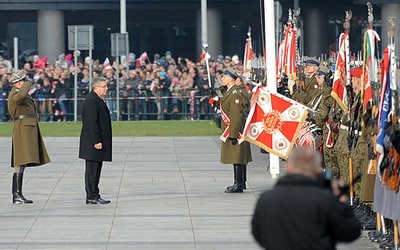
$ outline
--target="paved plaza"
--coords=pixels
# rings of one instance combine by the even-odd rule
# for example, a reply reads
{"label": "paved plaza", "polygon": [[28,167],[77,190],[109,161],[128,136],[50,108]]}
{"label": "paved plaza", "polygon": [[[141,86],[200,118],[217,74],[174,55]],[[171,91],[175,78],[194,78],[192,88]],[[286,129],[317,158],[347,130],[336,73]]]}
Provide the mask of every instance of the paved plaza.
{"label": "paved plaza", "polygon": [[[232,184],[233,169],[231,165],[224,165],[219,162],[220,150],[220,142],[218,137],[113,137],[113,163],[104,163],[100,187],[102,197],[112,201],[108,205],[86,205],[84,187],[84,161],[77,157],[79,138],[55,137],[46,137],[45,142],[52,162],[41,167],[29,168],[25,172],[23,192],[26,197],[33,200],[34,204],[16,205],[11,204],[11,182],[13,170],[9,167],[10,158],[11,138],[0,138],[0,179],[0,249],[85,249],[188,249],[260,249],[252,237],[250,223],[255,203],[261,192],[272,187],[276,180],[271,178],[268,168],[269,158],[256,147],[252,146],[253,160],[248,167],[248,189],[242,194],[224,194],[225,187]],[[367,240],[365,231],[360,239],[349,245],[340,245],[340,250],[371,249],[379,248]],[[281,172],[284,173],[284,166],[281,162]]]}

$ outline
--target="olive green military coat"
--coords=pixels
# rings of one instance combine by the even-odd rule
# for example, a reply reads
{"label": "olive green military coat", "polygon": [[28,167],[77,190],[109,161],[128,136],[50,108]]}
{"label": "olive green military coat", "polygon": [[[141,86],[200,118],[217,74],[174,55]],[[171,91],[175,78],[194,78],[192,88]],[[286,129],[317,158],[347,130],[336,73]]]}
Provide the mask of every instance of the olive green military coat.
{"label": "olive green military coat", "polygon": [[[230,120],[229,131],[229,137],[226,141],[222,143],[221,148],[221,163],[228,164],[246,164],[252,161],[252,157],[251,152],[250,145],[246,140],[240,144],[233,145],[229,139],[230,138],[237,138],[243,130],[248,110],[249,104],[249,99],[248,95],[242,87],[236,85],[227,90],[220,101],[220,107],[221,111],[227,115]],[[227,126],[227,125],[222,119],[221,128],[222,132],[224,132]]]}
{"label": "olive green military coat", "polygon": [[[45,164],[50,161],[39,127],[37,118],[23,118],[14,122],[12,137],[12,144],[11,167],[22,166],[24,165],[28,167],[33,166],[37,166]],[[35,103],[33,98],[28,93],[32,83],[27,80],[20,89],[15,87],[10,91],[8,99],[8,107],[10,115],[13,119],[21,115],[37,115]]]}
{"label": "olive green military coat", "polygon": [[316,77],[316,76],[315,72],[311,77],[307,77],[305,80],[305,88],[297,88],[293,94],[292,99],[302,103],[304,104],[308,104],[312,99],[312,98],[315,94],[314,92],[316,91],[318,84]]}

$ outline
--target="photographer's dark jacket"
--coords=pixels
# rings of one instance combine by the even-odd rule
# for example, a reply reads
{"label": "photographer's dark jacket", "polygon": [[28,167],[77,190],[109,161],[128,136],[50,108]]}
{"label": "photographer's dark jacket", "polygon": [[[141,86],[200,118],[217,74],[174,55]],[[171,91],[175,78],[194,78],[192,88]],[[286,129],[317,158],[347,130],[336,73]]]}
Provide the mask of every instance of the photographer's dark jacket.
{"label": "photographer's dark jacket", "polygon": [[[105,102],[92,90],[85,99],[82,109],[82,128],[80,138],[79,158],[91,161],[112,161],[112,136],[110,112]],[[102,149],[98,150],[94,148],[94,144],[102,142]]]}
{"label": "photographer's dark jacket", "polygon": [[14,122],[13,130],[11,163],[11,167],[21,166],[24,165],[28,167],[42,165],[50,162],[48,154],[40,132],[38,121],[36,117],[37,115],[35,101],[28,93],[32,83],[27,80],[21,87],[20,89],[13,87],[9,94],[8,101],[8,105],[10,116],[14,119],[23,115],[29,115],[29,117],[19,119]]}
{"label": "photographer's dark jacket", "polygon": [[259,244],[266,249],[271,250],[291,249],[304,250],[329,250],[334,249],[337,242],[349,242],[358,238],[360,234],[360,226],[349,207],[339,202],[331,193],[330,188],[322,188],[316,180],[300,175],[289,174],[279,179],[273,190],[266,191],[261,196],[256,206],[252,222],[252,233]]}

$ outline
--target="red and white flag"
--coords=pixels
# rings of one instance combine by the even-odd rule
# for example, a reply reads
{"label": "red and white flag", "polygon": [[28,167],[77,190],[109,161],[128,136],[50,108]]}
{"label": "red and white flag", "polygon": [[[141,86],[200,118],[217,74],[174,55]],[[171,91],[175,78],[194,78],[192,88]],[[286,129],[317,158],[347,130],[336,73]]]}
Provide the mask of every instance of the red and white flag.
{"label": "red and white flag", "polygon": [[283,66],[284,72],[288,77],[290,79],[295,79],[296,77],[297,70],[296,59],[296,44],[297,32],[296,28],[292,28],[292,24],[289,23],[285,33],[284,46]]}
{"label": "red and white flag", "polygon": [[376,47],[375,42],[381,41],[377,32],[370,27],[369,27],[365,33],[364,38],[364,53],[363,76],[362,78],[364,87],[364,110],[368,109],[367,108],[367,103],[371,101],[373,96],[373,91],[372,87],[371,82],[377,82],[378,80],[377,71],[378,73],[377,61],[375,57],[375,49]]}
{"label": "red and white flag", "polygon": [[258,146],[271,153],[275,154],[284,159],[288,157],[290,152],[294,145],[299,132],[307,116],[308,112],[306,107],[280,94],[271,92],[265,87],[258,86],[255,91],[250,110],[243,133],[245,140]]}
{"label": "red and white flag", "polygon": [[279,41],[278,50],[276,61],[276,74],[278,75],[282,72],[283,74],[283,69],[284,61],[283,63],[284,51],[284,40]]}
{"label": "red and white flag", "polygon": [[252,40],[250,34],[249,36],[246,40],[244,53],[243,68],[243,72],[241,73],[250,72],[251,72],[252,66],[251,60],[254,59],[254,52],[252,46]]}
{"label": "red and white flag", "polygon": [[108,58],[108,57],[104,60],[103,65],[104,67],[111,66],[111,64]]}
{"label": "red and white flag", "polygon": [[149,58],[147,54],[147,52],[143,52],[140,56],[140,59],[143,61],[149,60]]}
{"label": "red and white flag", "polygon": [[346,29],[339,37],[339,49],[337,57],[335,72],[333,82],[331,95],[336,101],[342,109],[346,113],[348,109],[347,107],[348,105],[346,85],[350,85],[350,68],[348,60],[349,40],[348,32]]}
{"label": "red and white flag", "polygon": [[140,56],[140,57],[136,59],[136,66],[145,66],[146,64],[146,60],[149,60],[149,58],[147,54],[147,52],[143,52]]}
{"label": "red and white flag", "polygon": [[155,92],[157,88],[156,84],[155,84],[154,80],[153,80],[150,86],[150,90],[151,92]]}

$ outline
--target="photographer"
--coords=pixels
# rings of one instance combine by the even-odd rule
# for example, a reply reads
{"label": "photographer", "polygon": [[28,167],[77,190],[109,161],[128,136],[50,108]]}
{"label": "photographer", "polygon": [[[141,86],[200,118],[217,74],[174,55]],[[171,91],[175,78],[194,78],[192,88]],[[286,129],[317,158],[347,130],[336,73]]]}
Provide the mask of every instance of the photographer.
{"label": "photographer", "polygon": [[292,150],[287,162],[287,175],[281,178],[273,189],[265,192],[261,196],[256,206],[252,221],[252,233],[259,244],[266,249],[272,250],[277,249],[303,249],[312,250],[335,249],[336,242],[350,242],[358,238],[360,234],[360,225],[350,209],[344,203],[347,199],[347,195],[343,193],[344,183],[339,181],[332,182],[331,189],[322,187],[318,177],[321,170],[321,156],[319,152],[310,147],[299,147]]}

